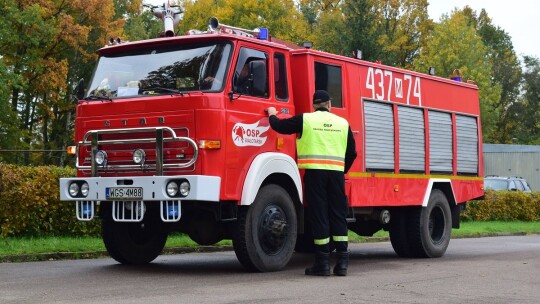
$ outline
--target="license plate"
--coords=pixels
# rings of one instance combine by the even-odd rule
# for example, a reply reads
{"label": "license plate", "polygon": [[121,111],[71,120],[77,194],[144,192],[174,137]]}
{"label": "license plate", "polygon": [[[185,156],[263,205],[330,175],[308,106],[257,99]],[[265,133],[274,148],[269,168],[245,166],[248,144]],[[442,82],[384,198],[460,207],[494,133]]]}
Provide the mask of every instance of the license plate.
{"label": "license plate", "polygon": [[142,199],[143,197],[143,188],[139,187],[112,187],[110,188],[106,188],[106,199],[128,200],[131,199]]}

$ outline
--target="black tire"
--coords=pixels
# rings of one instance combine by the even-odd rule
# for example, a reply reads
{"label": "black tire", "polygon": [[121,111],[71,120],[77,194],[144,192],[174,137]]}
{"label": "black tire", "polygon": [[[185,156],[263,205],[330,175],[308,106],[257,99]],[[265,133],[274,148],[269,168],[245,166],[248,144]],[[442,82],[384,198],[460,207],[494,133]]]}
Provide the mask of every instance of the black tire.
{"label": "black tire", "polygon": [[287,265],[293,253],[297,235],[297,219],[293,202],[288,193],[282,187],[271,184],[265,186],[260,189],[252,206],[239,209],[237,224],[233,237],[233,247],[237,257],[241,264],[247,269],[251,271],[267,272],[280,270]]}
{"label": "black tire", "polygon": [[102,237],[106,248],[111,257],[120,263],[137,265],[149,263],[159,256],[163,249],[167,238],[167,232],[164,228],[164,224],[160,219],[159,212],[159,208],[147,208],[143,221],[136,223],[131,223],[115,222],[112,217],[112,203],[102,203],[102,210],[101,214],[102,220]]}
{"label": "black tire", "polygon": [[409,223],[408,218],[409,214],[408,209],[402,208],[399,210],[397,210],[391,214],[391,219],[389,233],[391,244],[396,254],[401,257],[405,258],[409,258],[413,256],[412,254],[411,245],[409,241],[408,232],[408,227]]}
{"label": "black tire", "polygon": [[421,258],[431,258],[440,257],[444,255],[449,244],[451,236],[451,231],[452,223],[450,207],[447,199],[443,192],[437,189],[433,189],[430,195],[427,207],[411,209],[409,230],[408,234],[412,257]]}

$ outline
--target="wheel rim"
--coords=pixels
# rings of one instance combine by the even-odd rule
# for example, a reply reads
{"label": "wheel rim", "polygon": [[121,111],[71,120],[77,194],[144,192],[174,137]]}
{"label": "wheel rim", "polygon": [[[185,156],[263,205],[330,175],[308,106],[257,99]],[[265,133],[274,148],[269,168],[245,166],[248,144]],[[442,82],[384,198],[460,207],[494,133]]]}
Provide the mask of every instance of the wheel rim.
{"label": "wheel rim", "polygon": [[431,213],[429,219],[429,234],[431,239],[433,243],[438,243],[442,241],[444,236],[446,224],[446,220],[442,208],[434,208]]}
{"label": "wheel rim", "polygon": [[263,211],[260,218],[258,230],[259,242],[262,249],[267,255],[275,255],[281,251],[286,243],[289,233],[289,227],[286,215],[282,208],[276,205],[270,204]]}

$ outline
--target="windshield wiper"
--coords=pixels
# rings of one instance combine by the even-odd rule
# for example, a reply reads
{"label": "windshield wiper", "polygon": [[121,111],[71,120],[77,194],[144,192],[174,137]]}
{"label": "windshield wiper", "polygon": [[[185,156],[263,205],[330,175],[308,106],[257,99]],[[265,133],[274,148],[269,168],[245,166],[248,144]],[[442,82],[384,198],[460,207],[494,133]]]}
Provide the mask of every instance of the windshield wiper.
{"label": "windshield wiper", "polygon": [[149,95],[156,94],[156,92],[154,91],[171,93],[179,94],[182,96],[186,93],[184,92],[179,90],[166,88],[162,87],[150,87],[142,90],[142,94]]}
{"label": "windshield wiper", "polygon": [[85,100],[106,100],[110,102],[114,101],[108,96],[98,95],[90,95],[86,97]]}

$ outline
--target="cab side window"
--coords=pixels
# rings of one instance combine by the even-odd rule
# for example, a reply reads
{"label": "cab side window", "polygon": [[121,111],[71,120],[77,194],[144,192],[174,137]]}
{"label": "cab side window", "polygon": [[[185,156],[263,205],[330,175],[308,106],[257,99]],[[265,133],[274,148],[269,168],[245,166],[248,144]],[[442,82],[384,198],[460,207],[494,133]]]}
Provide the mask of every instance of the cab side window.
{"label": "cab side window", "polygon": [[288,100],[288,92],[286,66],[285,56],[281,53],[275,53],[274,56],[274,76],[275,92],[275,96],[277,100],[285,101]]}
{"label": "cab side window", "polygon": [[343,107],[342,92],[342,70],[340,66],[336,66],[318,62],[315,62],[315,90],[326,90],[330,95],[332,99],[332,107],[336,107],[340,108]]}
{"label": "cab side window", "polygon": [[268,57],[267,53],[260,51],[243,47],[240,50],[239,56],[235,67],[233,79],[233,88],[234,92],[239,94],[265,98],[269,98],[268,87]]}

